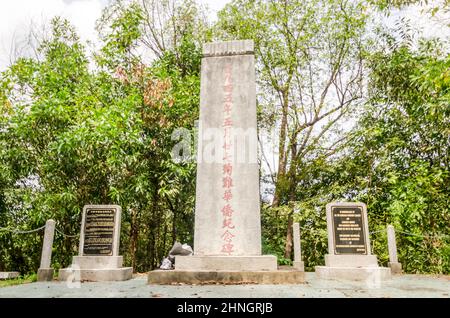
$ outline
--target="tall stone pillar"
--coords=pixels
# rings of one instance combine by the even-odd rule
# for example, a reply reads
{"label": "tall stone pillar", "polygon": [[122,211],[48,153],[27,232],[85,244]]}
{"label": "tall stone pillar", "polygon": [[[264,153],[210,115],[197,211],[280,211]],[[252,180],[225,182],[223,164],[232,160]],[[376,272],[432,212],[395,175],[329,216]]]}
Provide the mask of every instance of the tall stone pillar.
{"label": "tall stone pillar", "polygon": [[246,40],[204,44],[201,75],[200,121],[197,158],[197,177],[194,246],[194,257],[177,257],[175,266],[176,270],[277,270],[276,256],[261,256],[261,227],[260,216],[259,171],[257,156],[256,89],[255,78],[255,65],[253,41]]}

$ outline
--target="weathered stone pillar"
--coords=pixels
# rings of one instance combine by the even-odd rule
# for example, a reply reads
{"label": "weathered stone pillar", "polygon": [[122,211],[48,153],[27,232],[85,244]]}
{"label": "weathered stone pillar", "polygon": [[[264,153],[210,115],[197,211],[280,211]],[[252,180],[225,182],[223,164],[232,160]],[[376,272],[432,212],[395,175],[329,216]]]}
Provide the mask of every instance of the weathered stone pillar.
{"label": "weathered stone pillar", "polygon": [[301,252],[301,239],[299,223],[294,223],[293,226],[294,246],[294,260],[293,267],[301,271],[304,271],[304,262],[302,261]]}
{"label": "weathered stone pillar", "polygon": [[277,270],[276,256],[261,256],[261,240],[259,167],[257,157],[256,85],[255,80],[255,65],[253,40],[236,41],[209,43],[204,45],[201,74],[200,119],[198,143],[194,246],[194,256],[177,258],[175,268],[181,270]]}
{"label": "weathered stone pillar", "polygon": [[158,284],[185,283],[189,284],[210,283],[229,283],[295,284],[304,282],[304,272],[293,268],[279,270],[275,255],[262,255],[261,238],[259,167],[257,157],[256,89],[255,78],[255,65],[253,40],[236,41],[208,43],[203,46],[203,55],[201,69],[200,115],[197,153],[197,171],[194,244],[194,255],[188,256],[176,255],[175,260],[175,271],[159,270],[150,272],[148,276],[148,284]]}
{"label": "weathered stone pillar", "polygon": [[391,269],[391,273],[397,274],[402,273],[402,267],[401,263],[398,262],[397,251],[396,243],[395,230],[393,226],[388,224],[387,229],[387,239],[388,243],[389,259],[388,265]]}
{"label": "weathered stone pillar", "polygon": [[40,281],[52,281],[54,271],[51,267],[51,262],[52,250],[54,238],[55,226],[56,222],[51,219],[46,222],[43,244],[41,258],[40,268],[38,269],[37,280]]}

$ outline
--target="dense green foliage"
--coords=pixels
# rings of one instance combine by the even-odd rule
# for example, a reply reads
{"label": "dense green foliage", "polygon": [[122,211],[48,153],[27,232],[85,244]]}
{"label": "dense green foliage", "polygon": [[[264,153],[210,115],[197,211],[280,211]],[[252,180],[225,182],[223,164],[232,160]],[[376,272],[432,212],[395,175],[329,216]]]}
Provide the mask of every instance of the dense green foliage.
{"label": "dense green foliage", "polygon": [[[27,229],[36,228],[50,218],[57,220],[57,227],[66,234],[79,233],[80,212],[84,204],[119,204],[124,209],[121,248],[127,262],[140,272],[156,266],[176,239],[191,241],[193,217],[194,170],[192,164],[174,163],[171,159],[171,150],[176,141],[172,141],[171,132],[178,127],[191,128],[198,116],[200,52],[192,38],[187,35],[176,49],[179,58],[174,59],[175,51],[168,50],[151,65],[144,65],[134,52],[141,34],[142,10],[133,5],[117,13],[109,23],[103,47],[95,56],[96,69],[90,70],[85,50],[67,21],[56,18],[52,21],[53,35],[40,46],[41,60],[21,58],[4,73],[2,79],[2,116],[0,140],[1,148],[0,227]],[[0,231],[1,251],[0,270],[11,266],[23,272],[35,271],[38,266],[42,234],[18,234]],[[54,248],[54,262],[56,267],[67,266],[77,250],[78,238],[64,237],[57,232]]]}
{"label": "dense green foliage", "polygon": [[[304,184],[299,185],[297,198],[303,198],[294,204],[299,211],[294,218],[301,224],[304,259],[309,269],[313,270],[312,266],[323,263],[323,256],[327,249],[327,239],[325,217],[325,204],[334,200],[367,202],[369,215],[369,231],[376,232],[371,236],[373,253],[377,254],[381,263],[387,265],[388,259],[386,235],[386,224],[393,224],[397,231],[397,243],[400,261],[407,272],[450,273],[450,237],[449,233],[450,217],[449,205],[450,183],[449,166],[450,146],[449,142],[450,112],[450,56],[442,57],[441,51],[431,42],[423,42],[420,51],[414,51],[403,45],[390,52],[379,52],[370,56],[370,98],[354,130],[349,133],[349,140],[336,156],[330,159],[320,158],[304,172]],[[269,232],[272,246],[282,256],[282,251],[277,240],[286,230],[286,212],[281,227],[275,227],[276,232]],[[276,224],[280,216],[277,208],[267,214],[272,217],[266,224]]]}
{"label": "dense green foliage", "polygon": [[[166,0],[159,2],[142,0],[134,2],[115,1],[106,8],[97,26],[103,44],[98,51],[88,52],[69,22],[60,18],[53,18],[51,36],[41,40],[36,58],[18,58],[0,77],[0,270],[16,270],[33,274],[39,266],[43,232],[20,234],[7,229],[28,230],[38,228],[51,218],[56,219],[58,231],[78,235],[82,207],[86,204],[120,204],[123,210],[121,248],[126,263],[139,273],[155,268],[176,240],[193,244],[195,185],[195,163],[172,160],[172,149],[179,141],[172,136],[177,127],[193,132],[199,106],[201,46],[204,41],[249,38],[255,40],[258,86],[258,114],[260,134],[266,137],[274,132],[277,137],[278,166],[269,172],[262,156],[261,180],[275,200],[262,204],[263,252],[277,254],[280,264],[290,264],[292,241],[291,224],[298,221],[301,225],[303,257],[308,271],[323,263],[327,248],[325,205],[333,200],[367,202],[373,251],[385,266],[388,260],[385,224],[393,224],[397,230],[399,259],[406,271],[413,273],[450,273],[450,148],[450,55],[444,44],[433,40],[421,40],[419,44],[397,39],[386,29],[376,45],[369,41],[374,32],[366,30],[371,8],[366,2],[329,0],[297,1],[235,0],[222,9],[215,25],[209,26],[195,1]],[[53,265],[57,268],[69,265],[73,255],[77,253],[78,239],[57,232],[53,251]],[[385,1],[372,1],[379,9],[390,10]],[[150,59],[141,54],[145,50],[153,54]],[[341,129],[352,122],[352,129]],[[399,0],[396,6],[410,3]]]}

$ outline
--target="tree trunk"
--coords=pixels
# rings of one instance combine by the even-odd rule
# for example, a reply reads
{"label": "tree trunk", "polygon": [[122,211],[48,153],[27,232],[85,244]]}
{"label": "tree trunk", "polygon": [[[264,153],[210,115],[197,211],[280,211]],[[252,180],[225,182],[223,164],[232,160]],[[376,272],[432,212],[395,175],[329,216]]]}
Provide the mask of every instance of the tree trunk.
{"label": "tree trunk", "polygon": [[293,246],[293,211],[291,211],[288,216],[288,223],[286,240],[285,251],[284,257],[287,259],[291,259],[292,252]]}
{"label": "tree trunk", "polygon": [[175,209],[173,209],[173,213],[172,230],[172,246],[176,241],[176,221],[177,215]]}
{"label": "tree trunk", "polygon": [[[297,151],[295,144],[293,142],[291,152],[291,163],[287,177],[289,189],[289,202],[293,203],[296,199],[296,170],[298,162]],[[285,258],[291,259],[293,247],[293,224],[294,206],[289,204],[290,211],[288,215],[288,225],[286,237],[285,254]]]}
{"label": "tree trunk", "polygon": [[288,109],[288,102],[289,104],[288,95],[288,91],[284,90],[282,93],[282,114],[280,130],[280,135],[278,151],[279,151],[279,161],[277,173],[277,180],[275,186],[275,192],[272,204],[272,207],[277,207],[280,205],[280,201],[283,194],[282,184],[286,173],[286,156],[287,158],[286,149],[287,123]]}
{"label": "tree trunk", "polygon": [[157,217],[158,201],[158,181],[156,178],[153,182],[154,191],[153,189],[153,199],[150,217],[151,217],[149,224],[149,229],[150,235],[148,247],[149,253],[150,269],[154,269],[158,263],[156,251],[157,231],[159,231],[159,225],[156,218]]}
{"label": "tree trunk", "polygon": [[131,264],[133,271],[137,271],[136,264],[136,255],[138,236],[139,230],[137,216],[137,210],[133,209],[131,209],[131,226],[130,231],[131,229],[130,238],[130,246]]}
{"label": "tree trunk", "polygon": [[165,252],[170,250],[168,250],[166,244],[167,242],[168,226],[166,222],[164,222],[164,230],[163,241],[162,248],[163,246],[162,250],[164,254],[165,257],[168,253]]}

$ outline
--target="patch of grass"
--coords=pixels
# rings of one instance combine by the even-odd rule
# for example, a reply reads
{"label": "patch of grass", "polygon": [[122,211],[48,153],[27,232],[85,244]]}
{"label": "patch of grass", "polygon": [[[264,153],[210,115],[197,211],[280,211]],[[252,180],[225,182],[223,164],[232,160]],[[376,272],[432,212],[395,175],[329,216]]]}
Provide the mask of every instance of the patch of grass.
{"label": "patch of grass", "polygon": [[7,287],[17,285],[30,283],[38,281],[37,280],[37,276],[36,274],[32,274],[30,275],[20,276],[19,278],[13,279],[4,280],[0,280],[0,288],[5,287]]}

